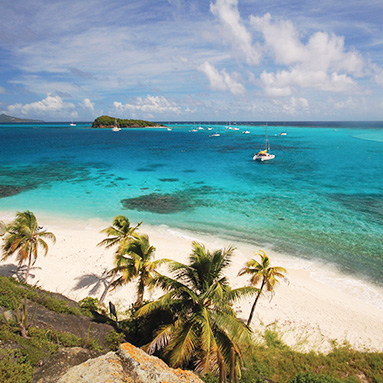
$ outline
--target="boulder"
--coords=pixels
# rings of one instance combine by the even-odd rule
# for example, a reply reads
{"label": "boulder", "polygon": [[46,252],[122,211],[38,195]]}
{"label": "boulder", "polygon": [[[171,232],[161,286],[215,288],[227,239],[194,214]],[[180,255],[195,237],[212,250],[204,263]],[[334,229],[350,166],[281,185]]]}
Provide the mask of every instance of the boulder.
{"label": "boulder", "polygon": [[110,352],[97,358],[91,359],[77,366],[73,367],[56,382],[61,383],[83,383],[87,382],[98,383],[164,383],[204,383],[192,372],[179,369],[173,369],[167,366],[163,361],[156,357],[149,355],[142,350],[128,343],[123,343],[119,348],[117,352]]}

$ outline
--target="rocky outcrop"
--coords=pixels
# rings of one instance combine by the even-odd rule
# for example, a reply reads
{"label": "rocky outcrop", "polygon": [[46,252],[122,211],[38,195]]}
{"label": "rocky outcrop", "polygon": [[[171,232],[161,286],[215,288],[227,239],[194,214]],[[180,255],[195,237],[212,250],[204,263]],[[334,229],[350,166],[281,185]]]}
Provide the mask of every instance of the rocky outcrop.
{"label": "rocky outcrop", "polygon": [[204,383],[195,374],[190,371],[169,368],[162,360],[150,355],[128,343],[122,344],[117,352],[109,352],[108,354],[92,359],[72,368],[58,380],[58,383],[86,383],[90,382],[95,383],[188,383]]}
{"label": "rocky outcrop", "polygon": [[91,358],[97,357],[101,354],[90,350],[78,347],[72,347],[70,348],[63,348],[46,360],[41,362],[41,363],[36,370],[31,383],[56,383],[70,368],[85,362]]}

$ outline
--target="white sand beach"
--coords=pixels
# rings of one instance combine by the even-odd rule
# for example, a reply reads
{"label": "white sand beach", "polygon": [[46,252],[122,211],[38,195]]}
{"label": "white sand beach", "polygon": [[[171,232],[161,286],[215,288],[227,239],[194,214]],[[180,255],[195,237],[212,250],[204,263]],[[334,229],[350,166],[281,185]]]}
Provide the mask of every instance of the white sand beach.
{"label": "white sand beach", "polygon": [[[330,270],[319,275],[320,265],[314,266],[308,262],[301,261],[263,249],[269,256],[273,266],[283,266],[288,270],[287,281],[283,281],[276,287],[275,295],[271,301],[267,296],[261,298],[257,306],[252,325],[255,333],[261,333],[267,328],[275,328],[280,331],[283,341],[297,350],[329,352],[335,342],[341,344],[346,341],[355,348],[363,350],[383,351],[383,308],[380,304],[383,300],[383,289],[374,286],[358,285],[350,279]],[[79,300],[87,296],[100,297],[103,291],[103,286],[100,278],[103,272],[113,266],[113,250],[95,246],[106,236],[99,231],[112,223],[99,220],[80,221],[56,219],[35,212],[40,224],[56,235],[57,240],[56,244],[49,244],[49,254],[45,257],[40,255],[31,272],[30,284],[35,284],[47,290],[64,294],[72,299]],[[233,288],[247,285],[248,277],[237,277],[238,272],[258,249],[245,244],[233,243],[217,238],[180,232],[164,226],[154,227],[142,225],[138,232],[148,234],[152,245],[156,247],[156,258],[170,258],[183,262],[187,262],[193,239],[203,243],[211,250],[232,246],[236,248],[234,258],[227,275]],[[135,296],[135,285],[132,283],[109,293],[106,299],[106,304],[110,299],[121,312],[133,303]],[[249,299],[234,305],[239,317],[247,319],[253,300]],[[9,275],[16,266],[15,257],[11,257],[0,263],[0,274]],[[9,223],[13,218],[13,214],[6,212],[0,212],[0,219]],[[150,294],[159,295],[159,291],[146,294],[146,298],[150,298]],[[320,282],[320,278],[327,283]]]}

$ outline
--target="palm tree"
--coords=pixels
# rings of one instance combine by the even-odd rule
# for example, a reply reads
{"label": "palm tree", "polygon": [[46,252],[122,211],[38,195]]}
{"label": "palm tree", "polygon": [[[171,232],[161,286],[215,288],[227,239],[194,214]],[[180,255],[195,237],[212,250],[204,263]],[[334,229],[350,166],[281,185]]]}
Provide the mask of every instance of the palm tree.
{"label": "palm tree", "polygon": [[[136,231],[143,222],[138,223],[135,227],[131,226],[129,219],[122,215],[118,216],[114,217],[112,225],[107,228],[102,230],[101,233],[105,233],[109,236],[96,245],[99,246],[104,246],[108,248],[118,245],[116,252],[116,256],[118,255],[123,246],[134,239],[137,235]],[[117,273],[115,268],[108,272],[103,275],[103,279],[105,284],[105,288],[100,298],[100,304],[104,301],[108,292],[115,280]]]}
{"label": "palm tree", "polygon": [[122,275],[112,284],[115,286],[122,285],[137,279],[137,298],[134,306],[137,308],[141,306],[143,302],[145,287],[149,285],[153,277],[153,274],[158,265],[168,260],[161,260],[153,261],[155,253],[155,247],[151,246],[147,235],[138,236],[130,242],[125,244],[118,253],[116,253],[115,263],[116,267],[113,271],[116,273],[118,272]]}
{"label": "palm tree", "polygon": [[128,218],[122,215],[118,216],[114,217],[112,225],[107,228],[102,230],[101,233],[105,233],[109,236],[96,245],[99,246],[104,246],[107,248],[112,247],[119,244],[119,248],[131,240],[137,235],[136,231],[143,222],[138,223],[136,226],[132,227]]}
{"label": "palm tree", "polygon": [[159,274],[153,279],[152,284],[161,287],[166,293],[156,301],[150,302],[138,309],[137,316],[149,315],[157,310],[166,310],[173,314],[173,322],[163,326],[158,330],[155,338],[147,347],[148,353],[153,353],[157,349],[163,349],[171,367],[185,367],[191,362],[196,363],[197,369],[202,372],[212,371],[219,375],[219,382],[225,382],[229,371],[229,378],[231,382],[237,381],[239,369],[242,365],[242,357],[239,342],[250,342],[250,328],[236,317],[232,304],[234,300],[245,295],[254,294],[256,290],[252,287],[246,287],[232,290],[223,272],[229,266],[234,248],[218,250],[211,253],[201,244],[194,242],[188,265],[173,261],[168,261],[168,265],[175,278]]}
{"label": "palm tree", "polygon": [[261,285],[259,289],[254,302],[252,306],[251,311],[247,323],[248,326],[250,326],[256,305],[261,294],[264,288],[273,294],[274,286],[279,282],[277,278],[283,278],[285,273],[287,272],[285,268],[281,267],[271,267],[269,258],[264,251],[260,250],[254,255],[258,255],[262,258],[260,263],[256,259],[252,259],[246,263],[246,266],[240,270],[238,275],[251,274],[250,283],[254,286],[261,282]]}
{"label": "palm tree", "polygon": [[6,260],[10,256],[17,252],[18,268],[20,269],[23,264],[27,261],[27,267],[24,279],[27,282],[30,272],[31,266],[35,263],[38,256],[38,248],[42,247],[44,251],[44,255],[46,255],[48,251],[48,246],[43,238],[47,238],[51,240],[55,243],[56,239],[53,233],[43,230],[38,224],[35,215],[29,211],[17,212],[15,220],[7,228],[7,233],[4,239],[4,243],[2,247],[2,260]]}

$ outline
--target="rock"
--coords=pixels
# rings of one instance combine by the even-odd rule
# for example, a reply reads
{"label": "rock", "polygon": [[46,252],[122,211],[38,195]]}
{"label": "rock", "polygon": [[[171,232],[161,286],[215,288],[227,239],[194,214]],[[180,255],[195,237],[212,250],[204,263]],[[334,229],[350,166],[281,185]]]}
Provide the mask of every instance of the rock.
{"label": "rock", "polygon": [[5,321],[10,322],[15,318],[13,311],[5,309],[6,308],[0,307],[0,317],[4,318]]}
{"label": "rock", "polygon": [[117,352],[112,352],[94,359],[91,359],[77,366],[73,367],[63,376],[56,383],[84,383],[88,382],[97,383],[164,383],[204,383],[193,372],[170,368],[163,361],[156,357],[150,355],[128,343],[122,344]]}
{"label": "rock", "polygon": [[70,348],[63,348],[53,355],[48,358],[47,360],[41,361],[40,365],[37,367],[32,379],[32,383],[56,383],[60,377],[64,375],[70,368],[78,365],[90,359],[99,356],[99,353],[79,347],[72,347]]}

